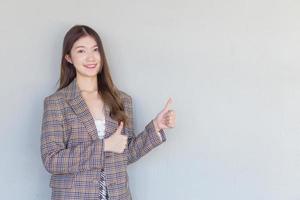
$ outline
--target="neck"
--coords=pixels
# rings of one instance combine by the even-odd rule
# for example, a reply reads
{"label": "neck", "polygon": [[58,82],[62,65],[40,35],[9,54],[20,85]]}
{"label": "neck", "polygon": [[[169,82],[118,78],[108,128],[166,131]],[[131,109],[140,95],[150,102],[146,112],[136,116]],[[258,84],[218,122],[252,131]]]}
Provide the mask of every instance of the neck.
{"label": "neck", "polygon": [[87,77],[77,76],[77,83],[80,91],[84,91],[88,92],[97,91],[98,87],[97,82],[97,76],[93,77]]}

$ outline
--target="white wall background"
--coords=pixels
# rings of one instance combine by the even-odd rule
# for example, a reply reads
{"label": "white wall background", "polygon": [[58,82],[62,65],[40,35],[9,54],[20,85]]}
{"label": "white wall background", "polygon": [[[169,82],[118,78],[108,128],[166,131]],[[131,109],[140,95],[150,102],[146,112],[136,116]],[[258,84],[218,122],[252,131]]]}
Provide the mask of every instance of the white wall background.
{"label": "white wall background", "polygon": [[174,100],[173,109],[177,110],[177,127],[167,132],[168,141],[137,162],[129,167],[130,185],[133,197],[137,200],[164,200],[168,199],[211,200],[300,200],[300,70],[299,66],[300,38],[300,2],[295,0],[186,0],[118,1],[114,0],[66,1],[33,1],[1,0],[0,7],[1,104],[0,127],[0,185],[1,199],[12,199],[35,200],[50,199],[49,175],[43,167],[40,157],[40,131],[44,97],[54,92],[59,75],[62,40],[67,30],[75,24],[85,24],[91,26],[101,35],[109,62],[113,78],[118,87],[133,96],[137,134],[162,109],[168,97],[172,96]]}

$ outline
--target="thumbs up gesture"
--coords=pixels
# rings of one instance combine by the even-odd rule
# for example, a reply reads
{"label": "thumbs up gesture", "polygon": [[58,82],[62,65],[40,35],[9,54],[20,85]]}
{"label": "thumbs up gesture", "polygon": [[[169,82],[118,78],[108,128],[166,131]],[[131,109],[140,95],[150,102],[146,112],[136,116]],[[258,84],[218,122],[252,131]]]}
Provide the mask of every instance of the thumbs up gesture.
{"label": "thumbs up gesture", "polygon": [[176,115],[175,111],[174,110],[170,110],[170,107],[173,101],[172,98],[169,98],[164,108],[156,117],[153,121],[154,121],[154,124],[156,131],[157,132],[162,129],[172,128],[175,127]]}
{"label": "thumbs up gesture", "polygon": [[121,122],[116,131],[115,131],[113,135],[112,135],[108,138],[104,140],[104,151],[109,151],[117,153],[123,153],[124,149],[126,148],[128,136],[122,135],[121,132],[123,128],[123,122]]}

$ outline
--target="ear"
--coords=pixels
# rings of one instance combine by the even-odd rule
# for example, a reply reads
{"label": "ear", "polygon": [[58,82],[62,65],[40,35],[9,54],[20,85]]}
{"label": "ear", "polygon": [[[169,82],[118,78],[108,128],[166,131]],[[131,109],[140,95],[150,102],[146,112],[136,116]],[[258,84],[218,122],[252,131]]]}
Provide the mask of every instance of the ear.
{"label": "ear", "polygon": [[71,59],[68,53],[67,55],[66,53],[65,58],[69,63],[73,64]]}

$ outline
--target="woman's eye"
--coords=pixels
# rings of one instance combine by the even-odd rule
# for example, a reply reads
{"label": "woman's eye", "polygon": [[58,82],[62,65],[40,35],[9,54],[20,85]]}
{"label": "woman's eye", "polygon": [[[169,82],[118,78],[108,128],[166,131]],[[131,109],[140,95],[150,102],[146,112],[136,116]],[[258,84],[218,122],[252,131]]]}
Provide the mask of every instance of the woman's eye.
{"label": "woman's eye", "polygon": [[98,48],[95,48],[94,51],[98,51]]}
{"label": "woman's eye", "polygon": [[85,51],[83,50],[79,50],[78,53],[83,53]]}

